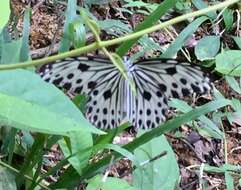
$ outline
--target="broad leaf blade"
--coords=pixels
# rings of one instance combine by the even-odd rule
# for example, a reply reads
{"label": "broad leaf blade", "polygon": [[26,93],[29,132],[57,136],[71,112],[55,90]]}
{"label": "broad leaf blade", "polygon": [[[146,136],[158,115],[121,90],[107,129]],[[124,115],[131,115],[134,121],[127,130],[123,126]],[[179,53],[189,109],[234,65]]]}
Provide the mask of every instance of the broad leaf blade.
{"label": "broad leaf blade", "polygon": [[239,50],[230,50],[226,51],[217,55],[216,58],[216,66],[215,70],[223,74],[224,74],[232,76],[241,76],[241,51]]}
{"label": "broad leaf blade", "polygon": [[133,178],[133,182],[134,186],[138,189],[147,189],[154,190],[158,189],[167,190],[174,189],[178,181],[179,175],[179,170],[175,155],[171,147],[168,142],[164,136],[160,136],[137,148],[134,152],[139,162],[141,163],[151,159],[157,156],[166,150],[167,154],[153,161],[146,164],[145,165],[134,170]]}
{"label": "broad leaf blade", "polygon": [[218,52],[220,48],[220,37],[218,36],[206,36],[202,38],[195,47],[195,54],[200,61],[209,60],[214,58]]}
{"label": "broad leaf blade", "polygon": [[[0,85],[0,92],[2,97],[6,96],[10,103],[13,107],[9,107],[13,113],[21,119],[21,113],[23,118],[24,117],[29,113],[22,113],[21,105],[26,107],[26,108],[38,122],[33,129],[40,130],[45,130],[51,133],[63,134],[63,132],[71,131],[75,129],[80,131],[83,130],[95,132],[100,133],[104,133],[99,130],[95,128],[84,118],[82,114],[74,104],[59,90],[53,85],[45,82],[37,75],[29,71],[23,70],[13,70],[9,71],[0,71],[0,79],[2,82]],[[51,126],[40,126],[43,124],[49,122],[53,124],[55,121],[47,121],[48,113],[51,115],[48,115],[57,122],[55,127]],[[72,127],[68,128],[69,127],[61,125],[61,116],[68,126],[71,122]],[[18,107],[20,113],[14,113],[14,106]],[[7,107],[7,103],[3,101],[2,104]],[[36,108],[40,113],[34,113]],[[26,123],[29,118],[24,118]],[[12,100],[17,103],[15,106]],[[41,113],[41,117],[37,115]],[[76,129],[80,127],[82,129]]]}
{"label": "broad leaf blade", "polygon": [[112,189],[119,190],[137,190],[137,189],[131,186],[123,179],[121,179],[113,177],[107,177],[103,182],[104,176],[100,175],[98,175],[90,179],[90,180],[86,189],[87,190],[95,190],[99,189],[104,190],[114,190]]}

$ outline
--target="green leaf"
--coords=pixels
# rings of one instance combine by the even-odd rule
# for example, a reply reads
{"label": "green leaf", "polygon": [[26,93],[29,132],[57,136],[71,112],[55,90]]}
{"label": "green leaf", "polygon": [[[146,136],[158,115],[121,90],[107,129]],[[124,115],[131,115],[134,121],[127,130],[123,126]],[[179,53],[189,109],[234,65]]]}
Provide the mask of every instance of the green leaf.
{"label": "green leaf", "polygon": [[175,40],[168,48],[160,57],[163,58],[173,58],[176,54],[182,47],[188,39],[198,28],[202,23],[208,19],[208,17],[204,16],[203,16],[196,19],[185,28],[178,36]]}
{"label": "green leaf", "polygon": [[226,116],[228,120],[231,125],[235,123],[236,124],[240,126],[241,126],[241,118],[240,120],[241,116],[241,111],[237,111],[239,112],[235,112],[231,113],[231,112],[226,113]]}
{"label": "green leaf", "polygon": [[226,76],[225,77],[225,78],[231,88],[238,93],[240,93],[241,95],[241,89],[240,85],[236,80],[234,77]]}
{"label": "green leaf", "polygon": [[221,53],[216,56],[216,66],[215,70],[223,74],[229,75],[232,76],[241,76],[241,51],[239,50],[229,50]]}
{"label": "green leaf", "polygon": [[[205,123],[205,127],[200,128],[199,126],[197,129],[201,134],[207,136],[219,139],[223,139],[224,135],[224,133],[218,128],[214,122],[204,115],[203,115],[198,118],[198,120],[200,120],[204,125]],[[192,110],[192,107],[190,106],[184,101],[177,99],[172,99],[170,103],[168,104],[172,107],[176,108],[184,113],[186,113]]]}
{"label": "green leaf", "polygon": [[[167,0],[166,0],[160,4],[153,13],[146,18],[143,22],[136,26],[136,27],[134,30],[134,32],[136,32],[147,28],[154,25],[160,18],[163,15],[171,8],[175,5],[176,1],[176,0],[171,1]],[[124,56],[127,51],[136,43],[139,38],[136,39],[130,40],[129,40],[121,44],[117,50],[116,49],[116,53],[121,57]]]}
{"label": "green leaf", "polygon": [[16,135],[18,131],[14,128],[10,128],[10,129],[5,127],[1,129],[2,132],[5,129],[5,131],[4,131],[7,134],[2,136],[4,137],[2,138],[1,138],[3,142],[1,147],[1,151],[3,155],[4,154],[8,155],[8,163],[11,164],[12,162],[13,155],[15,152],[15,143]]}
{"label": "green leaf", "polygon": [[97,21],[101,29],[106,31],[107,33],[117,37],[120,35],[127,34],[125,33],[130,33],[132,30],[127,26],[129,25],[125,24],[119,20],[111,19],[107,19],[105,20],[101,20]]}
{"label": "green leaf", "polygon": [[10,170],[1,166],[0,167],[0,189],[13,190],[17,190],[16,184],[15,181],[15,177],[10,171]]}
{"label": "green leaf", "polygon": [[125,180],[113,177],[107,177],[107,178],[101,175],[97,175],[89,180],[88,185],[86,189],[87,190],[95,190],[99,189],[104,190],[113,190],[113,187],[116,190],[137,190],[137,189],[129,185]]}
{"label": "green leaf", "polygon": [[220,37],[218,36],[206,36],[202,38],[195,47],[195,54],[199,60],[203,61],[205,60],[214,59],[214,58],[218,52],[220,48]]}
{"label": "green leaf", "polygon": [[9,19],[10,13],[10,1],[8,0],[1,0],[0,13],[0,34],[3,28],[7,23]]}
{"label": "green leaf", "polygon": [[[44,146],[46,141],[47,135],[39,134],[37,134],[36,133],[34,142],[31,148],[30,148],[25,156],[24,162],[22,163],[19,171],[16,177],[16,182],[18,189],[23,184],[25,176],[24,178],[25,173],[26,174],[32,174],[34,166],[36,166],[42,160],[44,152]],[[40,172],[41,171],[37,169],[36,172]],[[34,179],[36,177],[35,175]]]}
{"label": "green leaf", "polygon": [[234,184],[233,179],[229,172],[227,171],[225,171],[225,179],[227,190],[234,190]]}
{"label": "green leaf", "polygon": [[30,59],[29,52],[29,41],[30,25],[31,9],[29,8],[27,8],[24,13],[23,29],[23,33],[21,34],[23,34],[21,47],[20,52],[20,57],[19,59],[21,62],[26,61],[29,59]]}
{"label": "green leaf", "polygon": [[[200,10],[201,9],[207,8],[208,7],[208,3],[207,5],[203,0],[192,0],[193,5],[194,4],[196,8]],[[212,19],[214,19],[218,16],[217,15],[215,11],[211,11],[205,14]]]}
{"label": "green leaf", "polygon": [[69,24],[69,33],[71,38],[72,36],[72,41],[74,45],[74,48],[79,48],[84,46],[86,42],[86,33],[84,25],[81,21],[77,21],[78,20],[74,21],[75,22]]}
{"label": "green leaf", "polygon": [[12,41],[13,42],[4,43],[2,47],[1,56],[1,63],[3,64],[7,64],[18,63],[20,60],[20,54],[22,46],[22,40],[20,37],[20,39]]}
{"label": "green leaf", "polygon": [[2,121],[6,124],[11,124],[15,127],[27,130],[32,130],[46,133],[67,135],[67,132],[74,131],[83,132],[83,131],[103,134],[103,132],[93,127],[83,116],[76,106],[59,90],[53,85],[45,82],[37,75],[28,71],[18,69],[20,70],[0,71],[0,80],[4,82],[0,83],[1,105],[0,113]]}
{"label": "green leaf", "polygon": [[97,137],[93,139],[95,139],[94,144],[105,144],[113,142],[113,139],[130,126],[128,123],[125,123],[121,125],[116,128],[114,128],[110,130],[105,131],[108,133],[105,135],[97,136]]}
{"label": "green leaf", "polygon": [[218,167],[212,166],[205,164],[204,167],[204,171],[212,173],[225,173],[227,171],[232,172],[236,172],[240,171],[241,167],[240,169],[240,165],[225,164]]}
{"label": "green leaf", "polygon": [[[113,150],[118,154],[122,155],[122,156],[127,158],[137,165],[139,164],[132,153],[121,147],[117,145],[111,144],[98,144],[91,147],[76,153],[76,152],[71,155],[71,158],[77,156],[78,156],[78,160],[82,163],[84,162],[86,158],[86,153],[88,156],[90,151],[93,155],[97,153],[98,152],[105,150],[103,149],[108,149]],[[64,178],[62,178],[64,187],[68,187],[73,184],[75,179],[70,182],[71,176],[69,179],[69,175],[73,175],[75,171],[69,173],[68,172],[61,176]],[[85,170],[84,170],[81,172],[78,171],[79,175],[81,176],[85,175]],[[86,165],[85,169],[87,168],[89,172],[90,170],[92,169],[88,167],[92,165]],[[98,172],[94,170],[95,171],[91,171],[94,175],[95,174]],[[69,157],[68,159],[71,161]],[[86,177],[89,178],[90,176]],[[78,181],[80,180],[79,178]]]}
{"label": "green leaf", "polygon": [[[5,125],[19,129],[50,134],[66,135],[70,132],[74,131],[78,132],[85,131],[81,124],[70,118],[64,117],[60,113],[59,115],[55,113],[50,111],[44,107],[38,105],[31,102],[25,101],[19,98],[13,97],[15,96],[10,96],[0,93],[0,104],[1,108],[0,113],[0,121],[1,125]],[[22,113],[24,109],[25,114]]]}
{"label": "green leaf", "polygon": [[24,14],[23,33],[23,37],[13,41],[7,42],[2,42],[1,55],[1,63],[4,64],[19,63],[17,62],[25,61],[29,59],[29,30],[30,18],[31,10],[27,8]]}
{"label": "green leaf", "polygon": [[84,95],[76,95],[72,100],[74,104],[78,107],[81,112],[84,113],[86,112],[86,104],[88,100],[88,97]]}
{"label": "green leaf", "polygon": [[[220,99],[213,101],[206,104],[195,109],[174,119],[170,120],[163,124],[159,127],[147,132],[126,145],[122,147],[129,151],[133,151],[138,147],[153,139],[153,138],[158,137],[163,134],[167,132],[177,128],[181,125],[192,120],[212,111],[216,111],[217,109],[221,108],[230,104],[230,101],[229,101],[225,99]],[[65,184],[69,181],[64,178],[70,175],[71,175],[71,183],[70,185],[71,187],[78,183],[79,183],[80,177],[81,177],[82,180],[88,178],[88,177],[93,175],[94,171],[98,171],[104,167],[108,166],[111,159],[111,156],[109,156],[96,163],[91,164],[90,166],[83,171],[84,175],[80,176],[78,175],[78,174],[73,168],[69,167],[66,171],[66,172],[63,178],[62,176],[57,183],[52,185],[51,187],[55,188],[59,188],[65,186]],[[115,158],[116,159],[121,158],[120,154],[114,154]]]}
{"label": "green leaf", "polygon": [[232,37],[237,45],[238,45],[239,49],[241,49],[241,37],[238,37],[234,36]]}
{"label": "green leaf", "polygon": [[75,20],[76,16],[77,4],[76,0],[68,0],[68,5],[65,13],[66,17],[64,27],[63,38],[62,36],[59,52],[63,52],[68,51],[71,45],[71,38],[69,32],[69,24],[71,23]]}
{"label": "green leaf", "polygon": [[241,112],[241,103],[239,99],[232,98],[231,102],[232,104],[231,105],[234,110],[238,112]]}
{"label": "green leaf", "polygon": [[233,19],[233,10],[232,10],[228,8],[224,10],[223,15],[225,26],[227,31],[228,29],[228,32],[231,28],[232,30],[233,22],[234,22]]}
{"label": "green leaf", "polygon": [[83,137],[83,134],[74,132],[70,132],[69,135],[70,143],[71,147],[70,145],[71,150],[69,150],[69,148],[65,141],[62,138],[59,142],[59,144],[64,155],[66,157],[70,156],[73,153],[78,153],[70,158],[69,157],[69,161],[71,164],[81,176],[82,172],[82,169],[88,164],[91,153],[91,150],[83,154],[83,150],[93,145],[92,139]]}
{"label": "green leaf", "polygon": [[[91,151],[93,155],[105,149],[107,149],[114,150],[117,154],[122,155],[122,156],[127,158],[133,162],[134,164],[139,165],[139,164],[132,153],[121,147],[117,145],[111,144],[97,144],[78,153],[79,159],[82,163],[83,157],[84,159],[86,155],[84,155],[90,151]],[[88,165],[84,169],[82,173],[82,175],[79,175],[75,170],[71,171],[67,170],[66,171],[61,177],[60,184],[57,184],[58,188],[60,187],[58,186],[65,187],[72,187],[76,182],[79,183],[80,179],[81,181],[80,177],[75,178],[77,177],[76,176],[82,176],[86,175],[86,169],[93,174],[97,174],[97,170],[92,170],[91,165],[92,164]],[[83,180],[89,178],[94,175],[82,178]],[[54,184],[50,186],[56,188],[55,186],[56,184]],[[74,156],[77,154],[75,153],[74,153],[70,156]]]}
{"label": "green leaf", "polygon": [[147,143],[137,148],[134,153],[140,163],[143,163],[157,156],[161,153],[165,151],[168,153],[162,157],[155,160],[135,169],[133,175],[133,185],[138,189],[146,189],[155,190],[159,189],[166,190],[175,189],[176,184],[178,183],[179,177],[179,170],[175,155],[171,147],[165,137],[166,136],[160,136],[153,139]]}

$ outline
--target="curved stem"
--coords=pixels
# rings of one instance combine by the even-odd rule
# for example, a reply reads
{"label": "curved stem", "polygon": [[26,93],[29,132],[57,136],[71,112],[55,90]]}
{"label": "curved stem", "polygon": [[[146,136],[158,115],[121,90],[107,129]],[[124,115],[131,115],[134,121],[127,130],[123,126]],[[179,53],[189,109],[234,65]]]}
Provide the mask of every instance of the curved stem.
{"label": "curved stem", "polygon": [[37,60],[24,62],[23,63],[15,64],[0,65],[0,70],[8,70],[13,69],[22,68],[39,65],[44,64],[51,62],[68,57],[74,56],[78,56],[81,54],[95,50],[95,49],[113,45],[118,44],[122,42],[140,37],[144,35],[166,27],[170,25],[172,25],[185,20],[191,17],[193,17],[203,15],[209,12],[227,7],[235,3],[239,2],[239,0],[227,0],[227,1],[208,7],[197,11],[180,16],[165,22],[137,32],[130,34],[125,35],[127,36],[120,37],[112,40],[102,41],[98,43],[93,43],[84,47],[60,54],[52,56]]}

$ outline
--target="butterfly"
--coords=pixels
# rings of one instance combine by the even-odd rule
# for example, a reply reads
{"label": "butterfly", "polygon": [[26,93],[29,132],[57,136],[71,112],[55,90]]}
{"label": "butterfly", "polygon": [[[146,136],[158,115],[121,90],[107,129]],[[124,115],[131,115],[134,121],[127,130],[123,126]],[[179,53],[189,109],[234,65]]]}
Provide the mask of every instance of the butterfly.
{"label": "butterfly", "polygon": [[200,94],[207,93],[211,88],[210,78],[198,66],[194,66],[184,62],[180,63],[172,59],[152,59],[139,61],[132,63],[125,61],[126,69],[128,74],[134,82],[136,87],[136,96],[132,91],[129,84],[117,68],[112,63],[110,60],[104,58],[90,57],[70,57],[63,60],[59,60],[55,62],[43,65],[39,70],[39,74],[44,80],[64,89],[68,92],[76,94],[86,94],[88,97],[85,116],[95,126],[102,129],[111,129],[120,125],[124,120],[128,120],[136,129],[140,128],[147,129],[156,127],[166,120],[166,115],[168,108],[168,100],[171,98],[181,98],[190,95],[195,92]]}

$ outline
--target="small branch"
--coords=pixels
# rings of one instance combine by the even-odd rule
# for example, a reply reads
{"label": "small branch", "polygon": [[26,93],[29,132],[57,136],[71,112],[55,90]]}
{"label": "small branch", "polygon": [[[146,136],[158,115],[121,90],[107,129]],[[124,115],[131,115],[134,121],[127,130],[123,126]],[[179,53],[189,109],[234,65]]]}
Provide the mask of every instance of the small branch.
{"label": "small branch", "polygon": [[166,155],[167,155],[167,151],[164,151],[154,157],[141,163],[140,162],[140,166],[143,166],[152,162]]}

